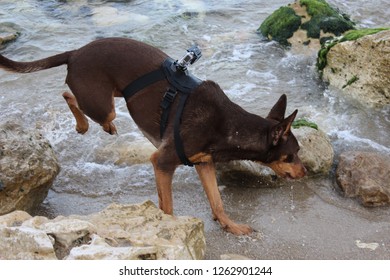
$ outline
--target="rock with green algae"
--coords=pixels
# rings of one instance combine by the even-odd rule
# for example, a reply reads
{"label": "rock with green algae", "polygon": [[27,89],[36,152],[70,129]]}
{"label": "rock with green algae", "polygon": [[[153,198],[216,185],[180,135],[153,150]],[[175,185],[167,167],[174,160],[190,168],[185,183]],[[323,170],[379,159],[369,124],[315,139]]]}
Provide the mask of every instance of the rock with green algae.
{"label": "rock with green algae", "polygon": [[348,41],[353,41],[361,38],[368,35],[372,35],[382,31],[390,30],[390,28],[367,28],[365,29],[351,30],[345,33],[343,36],[331,39],[332,40],[325,41],[322,45],[317,58],[317,67],[319,71],[321,71],[326,67],[327,63],[327,55],[330,49],[337,44],[340,43]]}
{"label": "rock with green algae", "polygon": [[258,30],[265,36],[280,43],[284,45],[289,45],[287,39],[291,37],[296,30],[300,27],[301,23],[301,19],[295,12],[291,7],[282,7],[277,10],[262,23]]}
{"label": "rock with green algae", "polygon": [[377,28],[375,29],[365,29],[347,32],[343,37],[326,43],[320,51],[318,56],[317,65],[324,81],[339,89],[348,96],[356,100],[361,104],[368,107],[382,107],[390,104],[390,28]]}
{"label": "rock with green algae", "polygon": [[300,4],[306,7],[308,13],[311,18],[302,25],[303,29],[307,30],[308,34],[308,37],[315,38],[320,38],[321,30],[325,33],[329,32],[339,36],[345,32],[349,30],[354,29],[354,24],[349,18],[346,14],[342,14],[336,9],[330,6],[326,1],[322,0],[300,0]]}
{"label": "rock with green algae", "polygon": [[320,39],[338,36],[346,31],[354,28],[354,23],[346,15],[342,14],[323,0],[300,0],[288,5],[288,7],[282,7],[269,16],[261,25],[258,30],[261,34],[286,46],[308,46],[318,51],[320,48]]}

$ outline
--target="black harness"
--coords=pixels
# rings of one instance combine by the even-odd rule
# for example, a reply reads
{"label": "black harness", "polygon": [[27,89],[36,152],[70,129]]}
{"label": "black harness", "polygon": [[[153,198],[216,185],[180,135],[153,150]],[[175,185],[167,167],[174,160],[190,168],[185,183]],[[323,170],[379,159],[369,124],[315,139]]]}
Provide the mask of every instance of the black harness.
{"label": "black harness", "polygon": [[201,80],[190,74],[187,70],[183,71],[176,67],[176,63],[173,59],[168,57],[159,69],[145,74],[128,85],[122,92],[126,102],[136,93],[146,87],[154,83],[165,79],[169,82],[170,86],[167,90],[160,105],[162,109],[160,128],[160,137],[162,138],[168,124],[168,120],[171,106],[175,99],[177,93],[180,93],[180,99],[174,121],[174,141],[177,155],[183,164],[188,166],[192,166],[198,163],[192,163],[185,154],[183,143],[180,133],[181,118],[186,101],[191,92],[203,82]]}

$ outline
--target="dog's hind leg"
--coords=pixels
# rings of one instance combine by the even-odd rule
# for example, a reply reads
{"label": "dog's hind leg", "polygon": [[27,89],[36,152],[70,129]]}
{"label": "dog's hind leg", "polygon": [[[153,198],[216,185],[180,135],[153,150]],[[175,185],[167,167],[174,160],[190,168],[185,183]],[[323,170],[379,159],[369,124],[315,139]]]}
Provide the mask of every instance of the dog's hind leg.
{"label": "dog's hind leg", "polygon": [[68,92],[63,92],[63,96],[67,103],[72,113],[76,120],[76,130],[77,132],[82,134],[86,133],[89,127],[89,125],[88,120],[83,112],[79,109],[77,101],[74,95]]}
{"label": "dog's hind leg", "polygon": [[112,111],[108,116],[105,122],[104,121],[101,125],[104,131],[112,135],[117,134],[117,130],[115,126],[112,122],[115,119],[116,115],[115,111]]}
{"label": "dog's hind leg", "polygon": [[203,185],[212,209],[214,219],[218,220],[223,228],[228,231],[236,235],[243,235],[250,234],[253,230],[247,225],[243,225],[234,223],[227,215],[224,210],[223,204],[217,183],[214,163],[210,157],[209,161],[196,165],[196,169],[199,176]]}
{"label": "dog's hind leg", "polygon": [[[91,74],[88,75],[80,70],[84,69],[80,66],[80,69],[72,70],[68,67],[68,74],[66,82],[74,95],[73,102],[77,104],[76,109],[72,111],[74,114],[78,122],[82,123],[82,122],[79,116],[79,112],[88,117],[102,126],[103,130],[112,135],[117,133],[116,127],[112,122],[116,116],[114,102],[114,96],[117,96],[116,91],[110,81],[101,77],[96,77]],[[65,99],[70,95],[64,95]]]}

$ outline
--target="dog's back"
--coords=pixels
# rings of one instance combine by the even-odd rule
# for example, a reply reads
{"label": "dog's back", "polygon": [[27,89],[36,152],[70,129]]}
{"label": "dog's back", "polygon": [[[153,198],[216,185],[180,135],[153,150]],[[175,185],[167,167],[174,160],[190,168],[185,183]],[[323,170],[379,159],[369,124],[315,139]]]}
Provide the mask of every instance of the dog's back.
{"label": "dog's back", "polygon": [[167,55],[160,50],[147,44],[130,39],[120,38],[107,38],[94,41],[79,49],[72,52],[68,62],[68,72],[67,83],[76,84],[80,78],[85,84],[104,82],[110,82],[115,85],[117,90],[122,91],[129,83],[143,75],[160,67]]}

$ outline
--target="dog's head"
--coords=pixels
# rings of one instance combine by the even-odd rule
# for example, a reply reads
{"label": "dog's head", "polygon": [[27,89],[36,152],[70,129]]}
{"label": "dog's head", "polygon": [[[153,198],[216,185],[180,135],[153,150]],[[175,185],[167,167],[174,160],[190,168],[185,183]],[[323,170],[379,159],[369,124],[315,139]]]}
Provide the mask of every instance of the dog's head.
{"label": "dog's head", "polygon": [[268,145],[269,147],[266,159],[263,163],[273,169],[276,174],[280,176],[295,179],[301,178],[306,175],[306,170],[298,156],[298,152],[300,148],[297,140],[291,131],[292,122],[293,122],[297,114],[298,110],[295,110],[291,115],[286,118],[284,118],[287,102],[286,95],[282,95],[278,101],[271,110],[266,119],[271,122],[270,129],[268,135]]}

